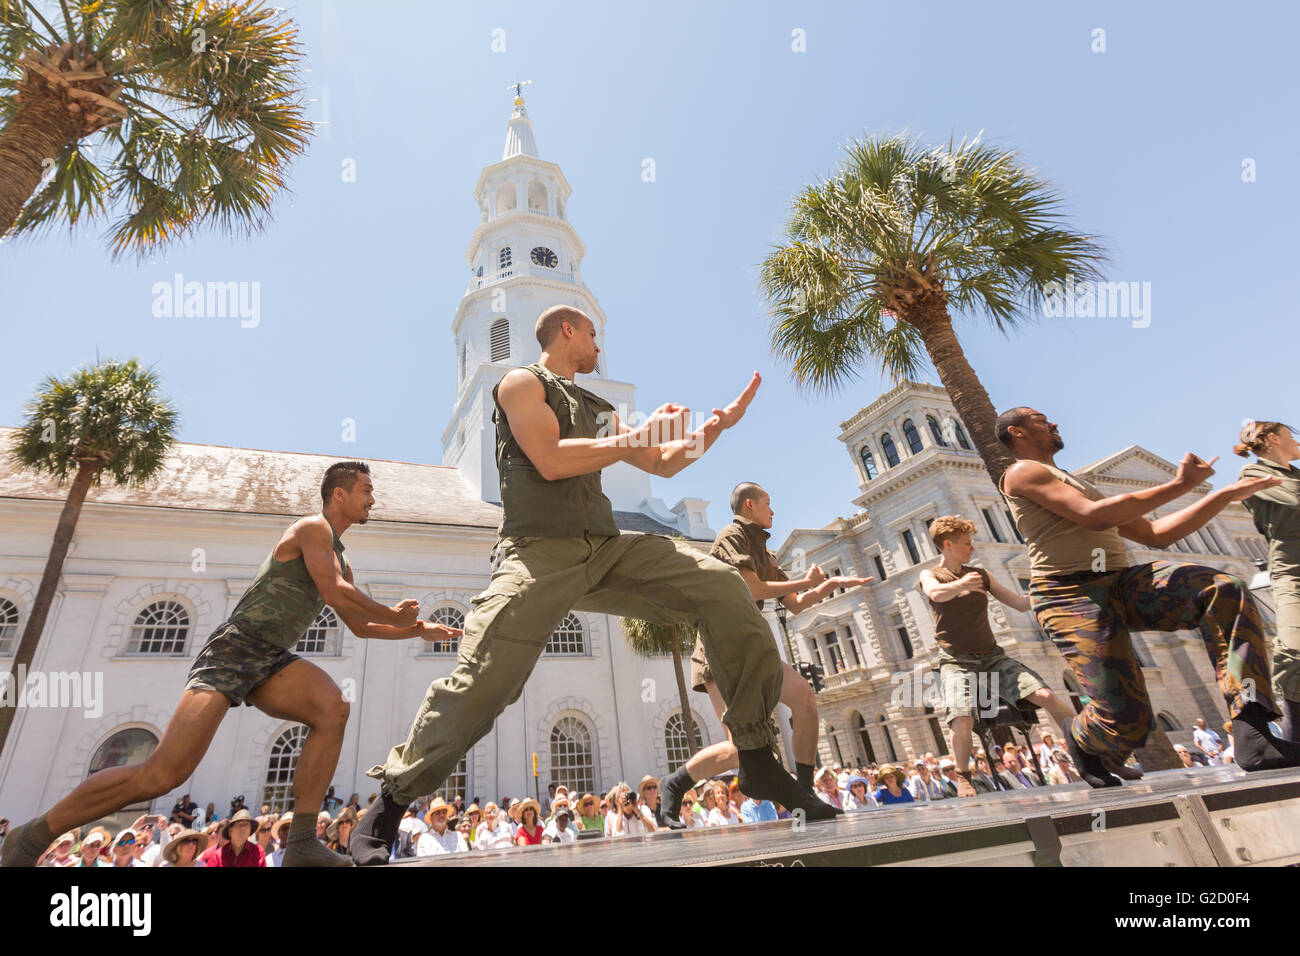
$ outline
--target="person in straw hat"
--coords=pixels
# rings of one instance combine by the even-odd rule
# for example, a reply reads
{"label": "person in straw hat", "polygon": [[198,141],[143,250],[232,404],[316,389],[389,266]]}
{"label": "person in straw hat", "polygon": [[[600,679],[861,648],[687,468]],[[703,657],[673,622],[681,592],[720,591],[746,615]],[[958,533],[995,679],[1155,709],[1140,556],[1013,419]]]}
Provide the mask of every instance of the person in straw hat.
{"label": "person in straw hat", "polygon": [[37,865],[45,867],[66,867],[76,865],[77,859],[72,852],[76,839],[75,834],[68,832],[63,834],[56,840],[42,857]]}
{"label": "person in straw hat", "polygon": [[208,857],[205,862],[209,867],[266,867],[265,856],[261,848],[254,840],[250,839],[255,823],[254,819],[247,809],[239,809],[222,828],[222,833],[228,842],[220,848],[219,852]]}
{"label": "person in straw hat", "polygon": [[102,827],[96,827],[90,831],[82,841],[78,851],[78,860],[73,865],[77,867],[108,867],[113,865],[101,855],[103,849],[109,842],[111,838],[109,832]]}
{"label": "person in straw hat", "polygon": [[272,826],[272,834],[274,841],[274,848],[267,858],[267,867],[280,867],[287,848],[286,842],[293,816],[291,811],[281,815]]}
{"label": "person in straw hat", "polygon": [[534,798],[527,798],[515,803],[511,809],[512,816],[518,825],[516,830],[515,841],[516,845],[523,846],[540,845],[544,827],[540,824],[540,804]]}
{"label": "person in straw hat", "polygon": [[572,843],[577,840],[578,829],[573,822],[574,815],[567,796],[558,794],[552,805],[552,818],[543,829],[542,844],[559,843]]}
{"label": "person in straw hat", "polygon": [[200,861],[199,857],[207,847],[209,840],[207,836],[191,829],[186,829],[181,831],[162,848],[163,865],[171,867],[205,867],[204,863]]}
{"label": "person in straw hat", "polygon": [[905,788],[906,776],[902,769],[888,763],[881,766],[877,773],[877,780],[881,785],[874,795],[876,802],[883,805],[914,802],[913,795]]}
{"label": "person in straw hat", "polygon": [[230,710],[246,703],[280,719],[299,721],[308,728],[294,775],[296,825],[284,863],[288,866],[348,866],[352,860],[330,852],[314,838],[311,815],[319,808],[337,763],[349,713],[342,691],[323,669],[291,652],[327,603],[351,633],[361,638],[447,640],[460,637],[460,630],[419,620],[419,603],[410,599],[388,608],[356,587],[340,536],[352,525],[366,523],[375,500],[368,466],[362,461],[335,462],[326,469],[321,486],[322,512],[296,520],[281,536],[226,621],[220,624],[196,656],[185,687],[158,746],[142,764],[108,768],[91,776],[46,812],[7,834],[0,866],[32,866],[56,834],[169,792],[191,777]]}
{"label": "person in straw hat", "polygon": [[447,853],[468,852],[469,846],[463,834],[448,826],[453,808],[440,795],[431,802],[424,818],[430,829],[419,837],[416,850],[416,856],[429,856]]}

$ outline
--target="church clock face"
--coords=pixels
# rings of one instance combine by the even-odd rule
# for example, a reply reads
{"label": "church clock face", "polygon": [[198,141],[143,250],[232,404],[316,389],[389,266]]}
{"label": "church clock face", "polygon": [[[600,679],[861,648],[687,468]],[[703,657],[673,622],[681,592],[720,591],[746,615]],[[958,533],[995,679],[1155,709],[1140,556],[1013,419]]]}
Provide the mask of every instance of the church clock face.
{"label": "church clock face", "polygon": [[537,265],[552,269],[556,268],[558,264],[558,256],[551,250],[544,247],[536,247],[531,250],[530,258],[532,262]]}

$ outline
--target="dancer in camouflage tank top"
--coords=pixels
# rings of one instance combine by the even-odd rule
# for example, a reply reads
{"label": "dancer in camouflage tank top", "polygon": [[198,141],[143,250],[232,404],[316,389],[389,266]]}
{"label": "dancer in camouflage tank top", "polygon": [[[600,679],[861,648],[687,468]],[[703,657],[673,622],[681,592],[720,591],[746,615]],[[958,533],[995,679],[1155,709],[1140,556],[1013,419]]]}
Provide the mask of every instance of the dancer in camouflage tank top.
{"label": "dancer in camouflage tank top", "polygon": [[418,621],[418,602],[405,600],[392,608],[376,603],[357,588],[339,536],[350,526],[366,522],[375,499],[368,468],[363,462],[340,462],[327,469],[321,488],[323,513],[299,519],[282,536],[227,621],[217,628],[195,659],[186,687],[157,748],[142,765],[110,768],[94,774],[42,816],[11,832],[4,843],[0,865],[31,866],[52,840],[50,834],[68,831],[134,803],[151,800],[176,788],[192,775],[231,706],[249,704],[276,718],[301,722],[309,728],[293,775],[295,807],[282,866],[347,866],[351,859],[328,850],[315,837],[316,815],[338,759],[349,708],[339,688],[322,669],[290,652],[326,604],[332,606],[352,633],[361,638],[447,640],[460,635],[457,629]]}

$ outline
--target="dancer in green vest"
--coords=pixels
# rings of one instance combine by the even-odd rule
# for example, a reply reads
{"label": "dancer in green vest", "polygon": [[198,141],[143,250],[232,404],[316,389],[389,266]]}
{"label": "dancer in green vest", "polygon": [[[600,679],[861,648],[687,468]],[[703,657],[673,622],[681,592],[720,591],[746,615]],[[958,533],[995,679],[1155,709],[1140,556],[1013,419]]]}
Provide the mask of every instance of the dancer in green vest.
{"label": "dancer in green vest", "polygon": [[723,719],[739,751],[740,785],[746,794],[821,817],[825,805],[798,786],[771,751],[777,739],[770,716],[781,694],[783,668],[769,629],[742,578],[733,568],[679,540],[652,534],[621,534],[601,485],[601,469],[620,461],[664,478],[676,474],[709,449],[723,431],[739,423],[761,383],[757,372],[737,400],[714,412],[698,430],[689,430],[690,410],[672,403],[658,407],[638,429],[628,429],[608,402],[574,383],[575,375],[594,372],[599,351],[595,326],[585,313],[565,305],[543,311],[534,329],[542,352],[538,363],[509,371],[494,390],[497,464],[503,514],[491,580],[466,619],[455,671],[431,684],[407,736],[370,775],[381,781],[382,793],[350,839],[350,852],[360,865],[385,864],[405,808],[414,798],[436,791],[474,743],[491,730],[498,715],[519,696],[552,632],[571,609],[629,617],[698,630],[727,709]]}
{"label": "dancer in green vest", "polygon": [[1252,514],[1257,530],[1268,539],[1268,567],[1277,620],[1273,660],[1273,686],[1283,715],[1281,735],[1291,740],[1300,740],[1300,470],[1289,463],[1300,457],[1300,447],[1290,427],[1280,422],[1249,421],[1243,426],[1234,452],[1246,458],[1253,451],[1258,461],[1242,466],[1240,478],[1274,477],[1281,484],[1257,492],[1241,502]]}
{"label": "dancer in green vest", "polygon": [[45,814],[10,832],[4,843],[0,866],[33,866],[57,833],[68,831],[135,803],[152,800],[181,786],[192,775],[232,705],[249,704],[275,718],[303,723],[308,730],[294,773],[294,812],[282,866],[351,866],[350,858],[329,851],[315,836],[316,817],[338,759],[350,706],[326,671],[292,653],[292,649],[327,603],[353,634],[360,638],[450,640],[460,635],[459,629],[418,621],[419,603],[410,599],[390,608],[374,601],[356,587],[340,536],[353,524],[365,524],[375,501],[368,467],[363,461],[333,463],[326,471],[321,488],[323,513],[299,519],[283,534],[228,619],[215,630],[194,661],[184,692],[153,753],[140,765],[109,768],[92,775]]}

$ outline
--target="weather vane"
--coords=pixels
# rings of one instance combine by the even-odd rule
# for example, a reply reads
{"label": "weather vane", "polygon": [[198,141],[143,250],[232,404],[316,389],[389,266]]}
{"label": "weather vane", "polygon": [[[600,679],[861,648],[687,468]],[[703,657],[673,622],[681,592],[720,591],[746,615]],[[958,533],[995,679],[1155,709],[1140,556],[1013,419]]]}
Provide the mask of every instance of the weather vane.
{"label": "weather vane", "polygon": [[525,80],[523,81],[519,81],[508,86],[506,90],[513,90],[516,97],[520,97],[523,85],[530,85],[532,81],[530,80]]}

